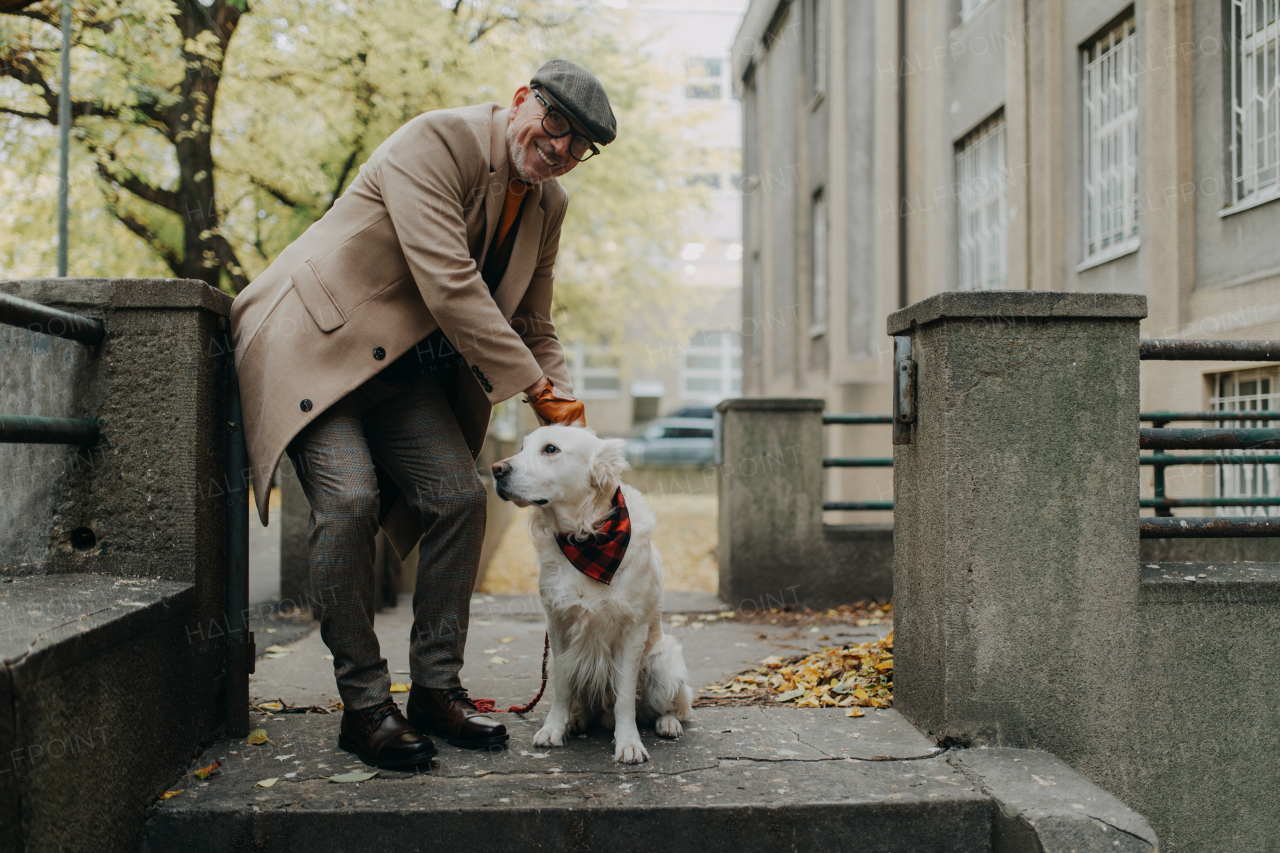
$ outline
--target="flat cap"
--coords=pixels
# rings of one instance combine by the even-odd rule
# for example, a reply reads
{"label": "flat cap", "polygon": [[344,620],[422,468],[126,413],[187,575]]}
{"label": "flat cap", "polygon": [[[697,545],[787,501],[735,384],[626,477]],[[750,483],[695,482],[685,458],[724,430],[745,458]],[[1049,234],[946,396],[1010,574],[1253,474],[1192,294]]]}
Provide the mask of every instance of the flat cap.
{"label": "flat cap", "polygon": [[581,66],[563,59],[554,59],[543,64],[530,81],[531,87],[540,89],[551,98],[554,105],[565,112],[586,129],[597,143],[608,144],[616,138],[616,121],[605,90],[597,78]]}

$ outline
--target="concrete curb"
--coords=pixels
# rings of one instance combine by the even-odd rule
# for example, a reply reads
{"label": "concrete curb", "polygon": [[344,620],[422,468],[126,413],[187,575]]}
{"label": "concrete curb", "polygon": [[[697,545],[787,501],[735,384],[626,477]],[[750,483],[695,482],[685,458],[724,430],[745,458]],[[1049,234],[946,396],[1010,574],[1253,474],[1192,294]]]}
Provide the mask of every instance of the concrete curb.
{"label": "concrete curb", "polygon": [[1144,853],[1155,853],[1158,849],[1157,837],[1147,820],[1050,753],[1019,749],[998,748],[952,751],[946,755],[947,762],[965,775],[997,805],[993,813],[993,853]]}

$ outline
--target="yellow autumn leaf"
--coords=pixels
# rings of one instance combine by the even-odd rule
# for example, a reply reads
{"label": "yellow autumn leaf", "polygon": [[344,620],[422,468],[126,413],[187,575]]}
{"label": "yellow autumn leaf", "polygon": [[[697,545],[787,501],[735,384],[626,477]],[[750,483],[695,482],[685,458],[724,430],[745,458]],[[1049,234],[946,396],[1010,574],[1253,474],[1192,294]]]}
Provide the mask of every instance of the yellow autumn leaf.
{"label": "yellow autumn leaf", "polygon": [[259,728],[250,732],[246,738],[246,742],[251,745],[260,745],[264,743],[269,742],[274,745],[274,741],[270,740],[265,729]]}
{"label": "yellow autumn leaf", "polygon": [[409,692],[410,688],[409,684],[405,683],[393,683],[390,687],[390,693],[402,693]]}
{"label": "yellow autumn leaf", "polygon": [[216,760],[212,764],[194,771],[192,775],[201,780],[207,780],[210,776],[210,775],[221,767],[221,760]]}
{"label": "yellow autumn leaf", "polygon": [[846,713],[846,717],[861,717],[865,715],[865,712],[860,709],[855,707],[850,707]]}
{"label": "yellow autumn leaf", "polygon": [[160,797],[161,800],[166,800],[177,796],[183,793],[182,789],[177,790],[168,790],[163,793]]}
{"label": "yellow autumn leaf", "polygon": [[259,787],[270,788],[278,781],[279,777],[271,777],[271,778],[260,780],[254,784]]}

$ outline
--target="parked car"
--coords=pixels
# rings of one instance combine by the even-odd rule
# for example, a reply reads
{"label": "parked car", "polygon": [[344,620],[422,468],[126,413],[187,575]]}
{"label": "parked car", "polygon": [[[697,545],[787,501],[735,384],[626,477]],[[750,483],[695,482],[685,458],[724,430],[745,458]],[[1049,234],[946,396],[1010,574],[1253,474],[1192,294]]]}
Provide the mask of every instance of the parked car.
{"label": "parked car", "polygon": [[640,438],[629,441],[625,447],[628,459],[633,466],[652,465],[711,465],[713,458],[713,419],[709,417],[664,417],[655,421],[646,428]]}

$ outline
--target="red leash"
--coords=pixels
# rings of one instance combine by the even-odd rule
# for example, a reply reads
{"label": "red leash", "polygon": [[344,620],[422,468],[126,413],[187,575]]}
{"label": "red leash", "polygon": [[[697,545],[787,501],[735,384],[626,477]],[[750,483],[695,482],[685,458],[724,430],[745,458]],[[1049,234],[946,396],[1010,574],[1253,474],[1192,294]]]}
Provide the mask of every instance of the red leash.
{"label": "red leash", "polygon": [[[533,710],[540,700],[544,693],[548,678],[549,644],[549,634],[544,634],[544,651],[541,670],[541,685],[537,694],[530,703],[524,706],[511,706],[505,711],[508,713],[525,714]],[[471,700],[480,713],[498,713],[494,699],[478,698]]]}

